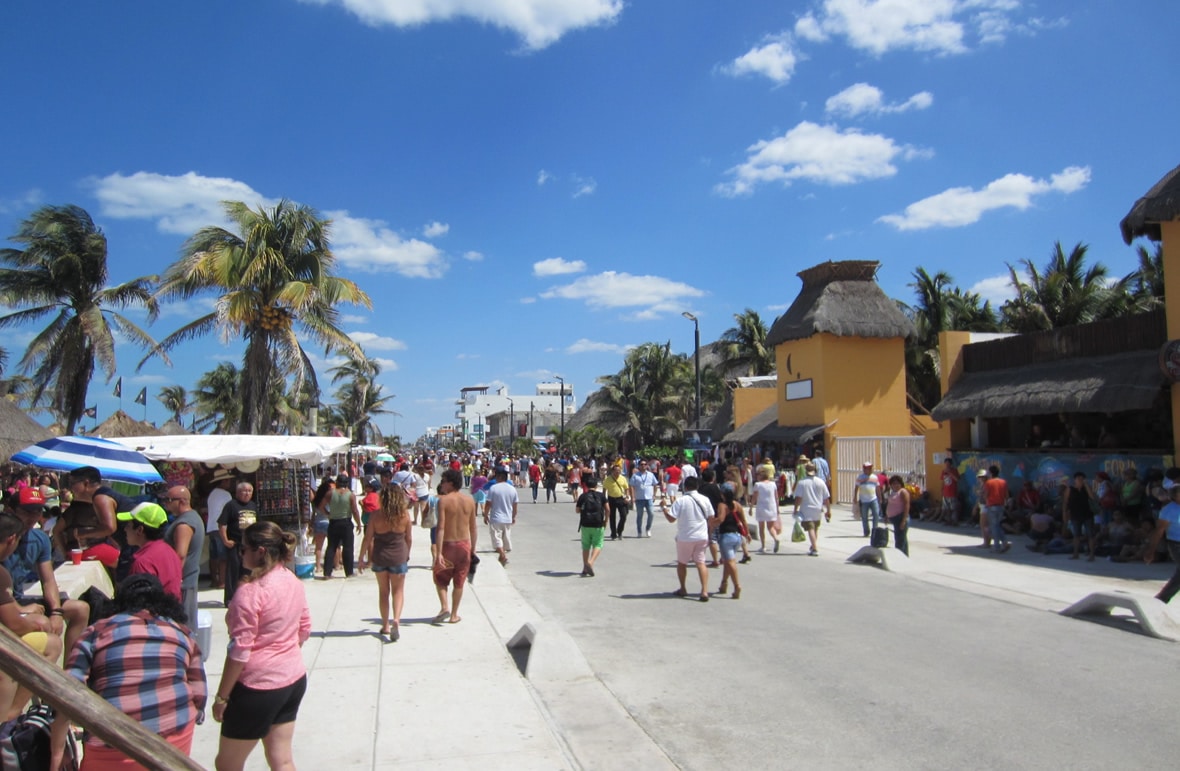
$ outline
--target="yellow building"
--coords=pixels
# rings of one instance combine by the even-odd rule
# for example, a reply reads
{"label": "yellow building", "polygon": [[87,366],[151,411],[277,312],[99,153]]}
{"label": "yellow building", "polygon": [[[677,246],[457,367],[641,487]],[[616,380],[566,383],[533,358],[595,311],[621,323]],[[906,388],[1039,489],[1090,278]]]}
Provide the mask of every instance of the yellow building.
{"label": "yellow building", "polygon": [[823,263],[798,273],[804,286],[792,305],[773,325],[766,341],[776,350],[777,386],[773,404],[743,425],[734,420],[738,428],[723,441],[800,443],[822,432],[826,453],[833,472],[833,496],[838,501],[849,499],[853,480],[864,460],[872,460],[880,470],[924,479],[927,465],[921,437],[916,437],[906,398],[905,340],[916,333],[910,321],[876,283],[877,261],[846,261]]}

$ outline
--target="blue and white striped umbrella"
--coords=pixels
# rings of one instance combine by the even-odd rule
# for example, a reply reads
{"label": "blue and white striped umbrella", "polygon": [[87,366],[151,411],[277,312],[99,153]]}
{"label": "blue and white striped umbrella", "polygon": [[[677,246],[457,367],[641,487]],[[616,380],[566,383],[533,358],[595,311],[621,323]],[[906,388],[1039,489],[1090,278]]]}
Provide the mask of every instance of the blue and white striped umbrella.
{"label": "blue and white striped umbrella", "polygon": [[105,480],[139,483],[163,481],[161,475],[144,455],[123,445],[109,440],[89,437],[65,436],[48,439],[28,447],[11,457],[11,461],[51,470],[68,471],[85,466],[95,466]]}

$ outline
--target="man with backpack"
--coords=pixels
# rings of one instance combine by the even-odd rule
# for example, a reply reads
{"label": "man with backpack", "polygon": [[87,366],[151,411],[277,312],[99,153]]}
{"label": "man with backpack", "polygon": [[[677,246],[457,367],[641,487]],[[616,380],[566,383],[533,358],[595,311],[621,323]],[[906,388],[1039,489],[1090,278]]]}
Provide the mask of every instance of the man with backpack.
{"label": "man with backpack", "polygon": [[584,480],[586,491],[580,495],[575,504],[575,509],[579,516],[579,527],[581,536],[583,568],[580,576],[592,578],[595,574],[593,566],[601,551],[604,541],[605,515],[607,500],[605,495],[596,489],[597,481],[593,475],[587,475]]}

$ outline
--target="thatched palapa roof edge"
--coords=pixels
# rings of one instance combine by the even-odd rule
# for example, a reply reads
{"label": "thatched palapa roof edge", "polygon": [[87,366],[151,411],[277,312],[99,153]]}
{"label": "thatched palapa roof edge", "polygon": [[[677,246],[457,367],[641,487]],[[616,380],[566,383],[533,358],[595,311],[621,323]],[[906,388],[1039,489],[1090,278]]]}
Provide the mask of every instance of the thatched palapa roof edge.
{"label": "thatched palapa roof edge", "polygon": [[1161,231],[1159,223],[1171,221],[1180,217],[1180,165],[1168,173],[1142,197],[1138,199],[1120,223],[1123,240],[1129,245],[1136,237],[1145,236],[1154,241],[1161,241]]}
{"label": "thatched palapa roof edge", "polygon": [[1158,352],[1149,350],[1111,355],[1052,361],[1033,365],[964,374],[931,413],[934,419],[940,421],[977,417],[992,418],[1059,413],[1096,412],[1115,412],[1150,408],[1161,394],[1164,378],[1159,366]]}

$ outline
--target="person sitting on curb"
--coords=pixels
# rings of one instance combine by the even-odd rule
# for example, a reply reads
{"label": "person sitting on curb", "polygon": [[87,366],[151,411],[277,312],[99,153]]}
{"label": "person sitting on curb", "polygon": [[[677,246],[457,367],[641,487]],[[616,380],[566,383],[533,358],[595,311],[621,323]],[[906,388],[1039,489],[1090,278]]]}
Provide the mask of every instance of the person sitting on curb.
{"label": "person sitting on curb", "polygon": [[[4,560],[3,565],[8,571],[13,581],[14,598],[24,613],[39,612],[48,616],[53,634],[60,636],[64,633],[65,650],[69,651],[89,622],[90,607],[86,602],[71,599],[59,590],[55,576],[49,535],[37,526],[43,510],[41,491],[35,487],[26,487],[6,500],[7,511],[20,519],[25,528],[16,550]],[[36,581],[40,584],[41,596],[23,594],[22,588]]]}

